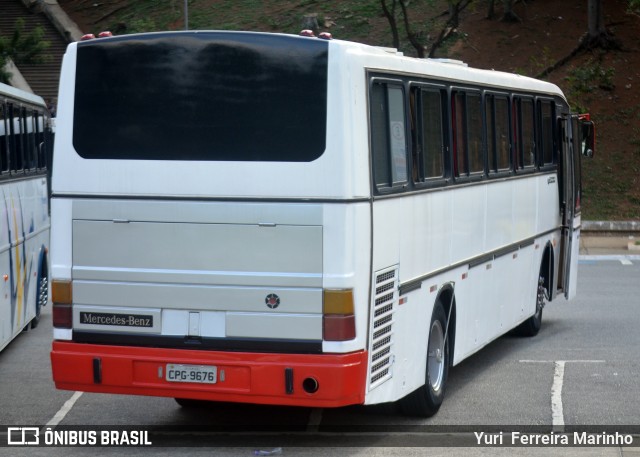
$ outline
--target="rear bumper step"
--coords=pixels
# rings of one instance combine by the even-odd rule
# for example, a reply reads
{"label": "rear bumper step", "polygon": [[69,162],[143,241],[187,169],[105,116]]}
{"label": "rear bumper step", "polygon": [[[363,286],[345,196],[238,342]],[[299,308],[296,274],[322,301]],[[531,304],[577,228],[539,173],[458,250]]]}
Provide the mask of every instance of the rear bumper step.
{"label": "rear bumper step", "polygon": [[[368,355],[366,351],[343,354],[285,354],[237,352],[227,352],[100,345],[54,341],[51,356],[55,384],[58,389],[108,393],[171,397],[218,401],[320,407],[336,407],[364,403]],[[166,380],[167,364],[206,366],[216,366],[217,378],[215,383],[175,382]]]}

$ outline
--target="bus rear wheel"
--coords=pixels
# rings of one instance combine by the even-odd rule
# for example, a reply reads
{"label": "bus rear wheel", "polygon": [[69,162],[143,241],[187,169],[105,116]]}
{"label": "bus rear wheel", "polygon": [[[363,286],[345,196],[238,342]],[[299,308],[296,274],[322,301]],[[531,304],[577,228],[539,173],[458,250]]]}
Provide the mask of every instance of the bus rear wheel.
{"label": "bus rear wheel", "polygon": [[425,375],[425,384],[399,401],[402,413],[409,416],[430,417],[437,413],[444,399],[449,363],[449,346],[446,342],[445,338],[447,326],[447,317],[443,305],[438,301],[434,308],[431,320],[427,351],[427,357]]}
{"label": "bus rear wheel", "polygon": [[38,326],[42,309],[48,302],[48,280],[47,263],[46,258],[44,258],[41,265],[37,283],[37,294],[35,306],[36,306],[36,311],[34,319],[31,322],[31,328],[34,329]]}
{"label": "bus rear wheel", "polygon": [[534,315],[526,320],[515,329],[516,334],[521,336],[532,337],[537,335],[541,327],[542,321],[542,314],[545,303],[545,297],[547,292],[544,286],[545,281],[544,276],[540,273],[538,284],[536,298],[536,307]]}

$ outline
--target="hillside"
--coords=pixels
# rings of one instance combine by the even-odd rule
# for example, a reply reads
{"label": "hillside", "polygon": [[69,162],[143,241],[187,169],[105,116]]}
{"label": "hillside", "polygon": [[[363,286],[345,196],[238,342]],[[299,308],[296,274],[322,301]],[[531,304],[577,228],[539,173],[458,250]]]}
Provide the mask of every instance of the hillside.
{"label": "hillside", "polygon": [[[597,124],[598,146],[594,160],[584,160],[583,205],[584,218],[592,220],[640,220],[640,50],[639,46],[640,16],[628,10],[628,0],[605,0],[604,5],[605,23],[622,45],[621,50],[603,52],[598,50],[579,54],[546,78],[562,88],[576,110],[589,111]],[[502,2],[496,1],[497,19],[486,20],[486,1],[475,0],[460,15],[459,25],[435,55],[462,59],[471,66],[514,72],[534,76],[572,51],[587,28],[586,2],[582,0],[517,0],[514,10],[522,22],[508,23],[499,21]],[[316,0],[189,0],[189,28],[194,29],[230,29],[296,33],[301,29],[304,15],[316,14],[322,29],[330,31],[337,38],[385,46],[393,45],[389,24],[382,12],[379,0],[336,0],[331,2]],[[184,29],[183,1],[125,0],[59,0],[60,4],[85,32],[112,31],[117,34],[156,30]],[[410,3],[410,27],[424,41],[433,42],[448,19],[445,0],[415,0]],[[401,50],[408,55],[416,55],[401,25]],[[398,23],[403,24],[398,10]]]}

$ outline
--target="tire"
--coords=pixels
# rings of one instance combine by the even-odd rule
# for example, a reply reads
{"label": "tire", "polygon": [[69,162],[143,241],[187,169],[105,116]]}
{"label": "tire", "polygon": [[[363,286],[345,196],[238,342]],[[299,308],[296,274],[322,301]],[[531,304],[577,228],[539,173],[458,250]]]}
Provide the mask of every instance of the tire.
{"label": "tire", "polygon": [[174,398],[177,404],[186,409],[198,409],[205,408],[213,403],[209,401],[203,400],[192,399],[178,398]]}
{"label": "tire", "polygon": [[431,417],[437,413],[444,399],[449,366],[449,344],[445,344],[445,338],[447,318],[443,305],[438,301],[434,308],[431,320],[427,352],[427,360],[425,374],[425,384],[400,400],[400,408],[403,414],[408,416],[425,417]]}
{"label": "tire", "polygon": [[37,292],[35,307],[36,305],[36,313],[34,317],[31,322],[31,328],[34,329],[38,326],[40,318],[42,307],[46,306],[48,302],[48,275],[46,258],[43,258],[42,263],[38,277],[36,294]]}
{"label": "tire", "polygon": [[535,314],[526,320],[515,329],[515,333],[520,336],[531,337],[536,336],[541,330],[543,309],[545,304],[545,296],[547,292],[544,286],[544,278],[541,271],[538,282],[536,298],[536,309]]}

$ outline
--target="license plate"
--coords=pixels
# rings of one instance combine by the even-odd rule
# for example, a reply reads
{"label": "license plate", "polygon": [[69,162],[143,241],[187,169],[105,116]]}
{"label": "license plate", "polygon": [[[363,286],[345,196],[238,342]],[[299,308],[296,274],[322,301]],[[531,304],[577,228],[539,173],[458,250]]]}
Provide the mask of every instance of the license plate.
{"label": "license plate", "polygon": [[217,367],[213,366],[176,364],[166,364],[166,380],[170,382],[195,383],[202,383],[215,384],[217,381]]}

